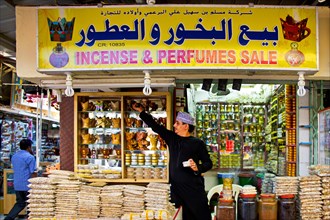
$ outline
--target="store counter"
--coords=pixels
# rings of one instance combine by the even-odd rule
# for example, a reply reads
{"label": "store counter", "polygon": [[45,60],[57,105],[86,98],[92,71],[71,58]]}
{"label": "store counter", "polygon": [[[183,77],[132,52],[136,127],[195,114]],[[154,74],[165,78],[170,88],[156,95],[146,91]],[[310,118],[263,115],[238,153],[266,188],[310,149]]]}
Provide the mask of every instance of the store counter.
{"label": "store counter", "polygon": [[[4,189],[3,193],[4,195],[4,201],[3,214],[8,214],[14,205],[16,201],[16,196],[14,188],[14,174],[12,169],[4,169],[4,184],[3,182]],[[26,209],[25,209],[21,211],[19,215],[25,215],[26,213]]]}

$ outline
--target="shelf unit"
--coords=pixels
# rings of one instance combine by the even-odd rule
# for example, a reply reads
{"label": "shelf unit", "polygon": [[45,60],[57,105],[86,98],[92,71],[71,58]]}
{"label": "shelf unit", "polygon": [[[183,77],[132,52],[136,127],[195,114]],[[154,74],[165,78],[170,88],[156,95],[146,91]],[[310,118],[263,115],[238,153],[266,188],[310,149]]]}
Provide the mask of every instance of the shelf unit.
{"label": "shelf unit", "polygon": [[280,176],[296,176],[297,166],[296,128],[296,104],[295,85],[282,85],[276,89],[270,101],[269,106],[268,117],[270,119],[266,126],[266,149],[267,155],[266,168],[268,171]]}
{"label": "shelf unit", "polygon": [[265,125],[267,118],[265,117],[266,107],[264,104],[248,104],[217,102],[199,102],[196,106],[196,136],[204,141],[207,146],[215,169],[246,169],[246,170],[264,166]]}
{"label": "shelf unit", "polygon": [[138,117],[139,113],[131,109],[131,101],[141,103],[150,114],[160,123],[161,123],[169,129],[172,127],[171,100],[170,92],[153,92],[150,96],[146,97],[142,93],[134,92],[120,92],[118,93],[75,93],[74,99],[75,127],[75,152],[74,156],[75,164],[75,171],[80,177],[90,181],[115,182],[168,182],[168,165],[167,161],[168,153],[167,147],[160,137],[144,124]]}
{"label": "shelf unit", "polygon": [[28,137],[33,141],[35,138],[33,133],[34,131],[33,120],[28,118],[24,119],[20,119],[15,117],[7,116],[0,119],[0,124],[1,138],[0,142],[1,146],[0,155],[0,160],[1,168],[10,168],[11,166],[10,157],[20,150],[19,145],[20,142],[23,138]]}

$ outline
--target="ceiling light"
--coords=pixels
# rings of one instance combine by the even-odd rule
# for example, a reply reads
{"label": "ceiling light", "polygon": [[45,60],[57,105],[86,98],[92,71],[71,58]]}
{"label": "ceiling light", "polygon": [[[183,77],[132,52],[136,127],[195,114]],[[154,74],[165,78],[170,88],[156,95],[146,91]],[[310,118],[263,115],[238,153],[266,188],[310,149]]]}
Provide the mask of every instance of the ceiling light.
{"label": "ceiling light", "polygon": [[226,79],[219,79],[218,82],[218,90],[221,91],[226,91],[227,85],[228,80]]}
{"label": "ceiling light", "polygon": [[203,79],[202,90],[209,91],[210,91],[211,85],[213,80],[211,79]]}
{"label": "ceiling light", "polygon": [[232,88],[233,90],[237,90],[240,91],[242,82],[242,79],[234,79],[233,82]]}

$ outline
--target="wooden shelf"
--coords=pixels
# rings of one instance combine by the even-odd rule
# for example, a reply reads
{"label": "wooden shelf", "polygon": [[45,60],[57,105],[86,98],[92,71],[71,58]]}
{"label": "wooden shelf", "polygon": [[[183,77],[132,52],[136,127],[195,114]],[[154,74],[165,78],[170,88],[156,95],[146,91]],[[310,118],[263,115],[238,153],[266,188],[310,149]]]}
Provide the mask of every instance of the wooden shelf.
{"label": "wooden shelf", "polygon": [[[75,93],[74,98],[74,171],[80,174],[88,168],[89,164],[94,167],[89,169],[98,173],[91,177],[88,172],[86,178],[82,177],[85,182],[127,183],[138,183],[159,182],[166,183],[169,181],[168,176],[168,164],[161,166],[152,166],[142,165],[134,166],[126,165],[126,154],[130,153],[143,154],[157,154],[161,161],[165,160],[169,161],[168,150],[151,150],[151,143],[145,139],[154,132],[148,127],[135,126],[134,122],[138,119],[139,112],[133,111],[130,106],[132,100],[139,103],[143,103],[148,107],[147,111],[154,117],[158,119],[165,124],[168,129],[172,129],[172,105],[171,94],[168,92],[153,92],[150,96],[146,97],[142,92],[97,92],[95,93],[84,92],[80,93]],[[166,174],[162,174],[161,178],[142,179],[132,178],[126,178],[128,168],[139,169],[147,168],[154,169],[160,168]],[[116,167],[111,166],[110,159],[103,159],[104,147],[117,153],[116,163]],[[138,141],[137,132],[145,132],[143,139],[146,141],[142,145],[149,150],[129,150],[137,148]],[[100,126],[95,127],[85,120],[87,116],[90,120],[95,118],[99,116],[97,120],[101,120],[100,117],[107,117],[107,121],[102,124],[102,121],[98,121]],[[136,140],[131,148],[128,147],[127,133],[135,133],[132,138]],[[118,174],[119,171],[121,178],[112,179],[111,176],[101,176],[104,175]],[[108,170],[112,170],[114,173],[102,173],[100,167]],[[81,155],[85,156],[93,153],[93,158],[81,159]],[[112,127],[115,118],[117,124],[119,119],[119,126]],[[134,118],[133,125],[129,123],[128,118]],[[81,153],[82,146],[90,148]],[[110,140],[99,136],[107,136],[112,135]],[[98,138],[96,143],[93,138]],[[164,175],[167,179],[162,179]],[[161,118],[166,118],[165,121]],[[100,176],[95,175],[100,174]]]}

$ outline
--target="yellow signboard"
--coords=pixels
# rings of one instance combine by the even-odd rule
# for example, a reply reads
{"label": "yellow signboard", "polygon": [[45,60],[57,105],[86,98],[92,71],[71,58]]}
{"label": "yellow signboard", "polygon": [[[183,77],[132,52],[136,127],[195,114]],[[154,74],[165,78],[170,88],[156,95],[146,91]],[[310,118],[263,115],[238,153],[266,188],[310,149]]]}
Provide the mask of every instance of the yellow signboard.
{"label": "yellow signboard", "polygon": [[228,7],[213,5],[183,6],[173,5],[161,6],[124,6],[118,7],[38,8],[38,71],[44,71],[118,70],[131,69],[190,69],[194,68],[203,69],[298,70],[318,70],[318,37],[316,9],[311,7],[306,8],[272,7]]}

